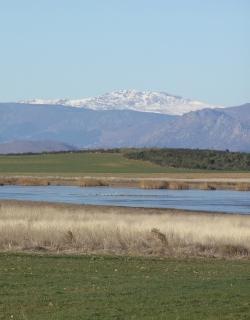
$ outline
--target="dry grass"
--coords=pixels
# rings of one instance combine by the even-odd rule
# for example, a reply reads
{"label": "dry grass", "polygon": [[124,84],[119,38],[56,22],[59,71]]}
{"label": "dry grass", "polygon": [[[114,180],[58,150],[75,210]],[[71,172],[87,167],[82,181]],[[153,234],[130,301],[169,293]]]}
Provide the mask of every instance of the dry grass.
{"label": "dry grass", "polygon": [[128,178],[109,176],[97,177],[93,176],[79,177],[71,177],[49,176],[45,177],[33,176],[0,176],[0,185],[12,185],[35,186],[60,185],[78,186],[87,187],[100,186],[123,187],[135,187],[147,189],[170,189],[177,190],[192,189],[211,190],[222,189],[227,190],[250,191],[250,179],[229,179],[227,180],[218,178],[216,179],[185,179],[157,178],[139,178],[141,177]]}
{"label": "dry grass", "polygon": [[28,250],[37,251],[114,254],[137,255],[148,255],[182,257],[191,256],[228,257],[250,257],[250,216],[191,213],[181,213],[164,210],[100,207],[78,207],[45,205],[13,204],[2,202],[0,209],[0,251],[19,251]]}
{"label": "dry grass", "polygon": [[201,181],[192,179],[188,180],[175,180],[171,181],[171,180],[167,181],[161,180],[149,180],[151,179],[146,180],[141,179],[139,182],[139,187],[145,189],[160,189],[183,190],[193,189],[204,190],[227,190],[246,191],[250,191],[250,182],[243,182],[235,180],[234,181],[230,180],[226,181],[221,180],[214,180],[210,181],[202,180]]}
{"label": "dry grass", "polygon": [[244,183],[240,183],[236,185],[235,190],[240,191],[250,191],[250,184]]}
{"label": "dry grass", "polygon": [[21,176],[13,177],[9,176],[11,177],[0,177],[0,185],[12,185],[33,186],[37,186],[60,185],[73,185],[85,187],[103,186],[107,186],[109,184],[103,179],[92,177],[74,177],[70,178],[54,177],[43,177]]}
{"label": "dry grass", "polygon": [[188,189],[190,188],[189,184],[181,181],[169,181],[151,180],[141,180],[139,183],[139,187],[145,189],[162,189],[181,190]]}
{"label": "dry grass", "polygon": [[108,186],[108,183],[104,180],[98,179],[84,178],[80,179],[79,180],[79,186],[83,187],[87,187]]}

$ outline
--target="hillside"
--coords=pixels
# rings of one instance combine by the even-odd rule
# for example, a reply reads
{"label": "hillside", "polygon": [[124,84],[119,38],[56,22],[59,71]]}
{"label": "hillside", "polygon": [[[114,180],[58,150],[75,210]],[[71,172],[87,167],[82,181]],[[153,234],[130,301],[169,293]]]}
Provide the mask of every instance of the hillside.
{"label": "hillside", "polygon": [[186,113],[180,116],[128,110],[94,110],[86,108],[79,108],[56,105],[38,105],[11,103],[1,103],[0,108],[0,143],[4,143],[17,140],[34,141],[53,141],[80,148],[109,148],[132,147],[157,147],[213,149],[236,151],[250,151],[250,104],[232,108],[206,109]]}
{"label": "hillside", "polygon": [[52,141],[31,141],[21,140],[18,140],[14,141],[0,144],[0,154],[8,154],[29,153],[35,153],[50,152],[55,151],[53,152],[65,151],[76,150],[76,148],[70,145],[63,143]]}

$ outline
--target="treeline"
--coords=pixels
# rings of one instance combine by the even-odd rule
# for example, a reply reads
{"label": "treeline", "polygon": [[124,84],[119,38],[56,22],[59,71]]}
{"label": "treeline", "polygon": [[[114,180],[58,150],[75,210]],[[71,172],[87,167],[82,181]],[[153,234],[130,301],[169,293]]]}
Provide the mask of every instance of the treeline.
{"label": "treeline", "polygon": [[148,161],[163,166],[177,168],[217,170],[250,170],[250,153],[233,152],[225,151],[208,150],[192,149],[136,149],[125,152],[124,154],[127,158]]}

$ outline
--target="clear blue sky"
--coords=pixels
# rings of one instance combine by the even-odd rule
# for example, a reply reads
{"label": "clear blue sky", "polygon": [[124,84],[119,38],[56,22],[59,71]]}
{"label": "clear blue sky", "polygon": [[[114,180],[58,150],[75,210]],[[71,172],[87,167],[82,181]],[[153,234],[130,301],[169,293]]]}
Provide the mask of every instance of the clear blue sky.
{"label": "clear blue sky", "polygon": [[213,103],[228,105],[236,105],[250,101],[250,0],[244,0],[36,0],[0,0],[0,101],[11,101],[27,98],[78,98],[100,94],[116,89],[160,90]]}

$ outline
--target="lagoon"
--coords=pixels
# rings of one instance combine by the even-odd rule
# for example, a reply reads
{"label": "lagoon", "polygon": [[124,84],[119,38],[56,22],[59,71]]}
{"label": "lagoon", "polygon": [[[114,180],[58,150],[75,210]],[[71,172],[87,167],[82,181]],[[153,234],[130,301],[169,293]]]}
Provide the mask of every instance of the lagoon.
{"label": "lagoon", "polygon": [[156,189],[150,190],[131,188],[92,187],[62,186],[0,186],[0,199],[17,200],[22,200],[54,202],[93,205],[121,206],[132,207],[157,208],[170,208],[197,211],[205,211],[231,213],[250,214],[250,192],[226,190],[160,190]]}

